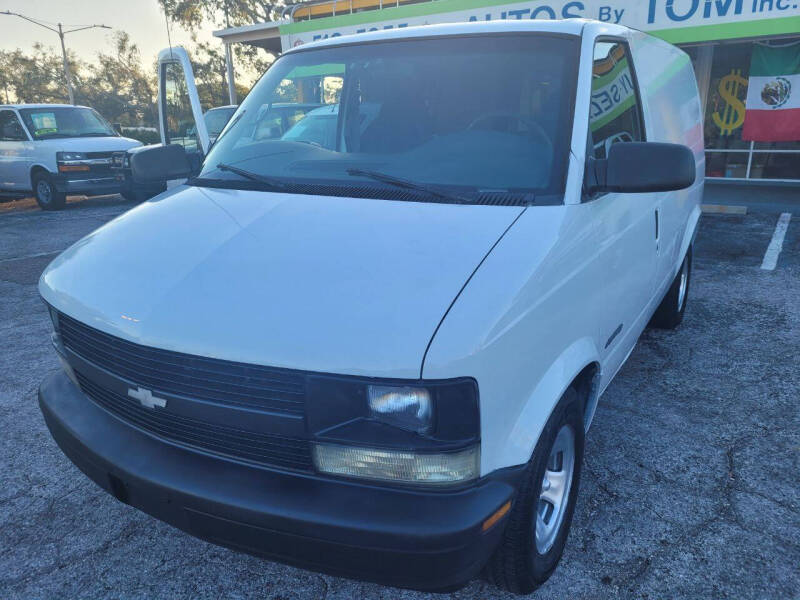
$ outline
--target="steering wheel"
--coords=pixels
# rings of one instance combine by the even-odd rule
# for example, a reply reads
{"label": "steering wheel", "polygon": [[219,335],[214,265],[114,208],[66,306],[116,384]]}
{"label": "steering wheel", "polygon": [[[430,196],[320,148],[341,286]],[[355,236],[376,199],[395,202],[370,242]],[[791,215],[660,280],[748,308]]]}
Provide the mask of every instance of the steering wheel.
{"label": "steering wheel", "polygon": [[[538,138],[541,143],[549,147],[552,145],[549,137],[542,127],[537,123],[518,114],[507,112],[491,112],[480,116],[473,120],[467,128],[467,130],[485,129],[511,133],[516,133],[511,126],[514,122],[521,124],[526,131],[533,137]],[[497,127],[498,122],[501,123],[506,122],[506,127]],[[481,127],[480,125],[486,122],[489,127]]]}

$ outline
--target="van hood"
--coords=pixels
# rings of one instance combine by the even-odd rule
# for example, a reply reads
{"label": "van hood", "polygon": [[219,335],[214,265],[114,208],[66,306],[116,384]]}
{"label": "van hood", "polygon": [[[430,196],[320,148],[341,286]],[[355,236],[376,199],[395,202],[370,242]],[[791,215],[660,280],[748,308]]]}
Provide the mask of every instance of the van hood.
{"label": "van hood", "polygon": [[141,145],[141,142],[130,138],[114,136],[109,136],[105,137],[85,137],[63,138],[55,138],[37,141],[36,144],[47,144],[55,148],[59,151],[86,152],[102,152],[123,151]]}
{"label": "van hood", "polygon": [[472,206],[298,195],[181,186],[131,210],[73,245],[52,262],[40,278],[40,293],[50,305],[92,327],[144,345],[222,359],[309,371],[418,379],[425,349],[445,312],[477,266],[524,208],[495,206]]}

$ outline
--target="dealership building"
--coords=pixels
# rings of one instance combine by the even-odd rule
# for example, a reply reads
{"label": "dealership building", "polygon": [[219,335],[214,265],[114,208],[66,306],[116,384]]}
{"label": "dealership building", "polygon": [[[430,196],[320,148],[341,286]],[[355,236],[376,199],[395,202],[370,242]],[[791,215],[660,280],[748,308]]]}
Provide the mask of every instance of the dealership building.
{"label": "dealership building", "polygon": [[[214,32],[230,50],[230,44],[243,43],[260,47],[276,55],[282,50],[316,40],[362,32],[434,23],[504,19],[537,19],[590,18],[633,27],[674,43],[686,51],[693,62],[705,115],[706,175],[709,182],[708,193],[746,199],[769,190],[770,195],[786,201],[800,201],[800,135],[791,134],[781,141],[757,141],[743,134],[746,102],[754,54],[779,48],[782,56],[794,60],[794,73],[800,76],[800,0],[528,0],[515,2],[506,0],[326,0],[290,5],[285,9],[281,20]],[[778,103],[800,104],[800,81],[794,77],[780,77]],[[782,110],[768,116],[773,119],[785,119],[785,131],[798,130],[798,110]],[[793,91],[789,82],[798,82]]]}

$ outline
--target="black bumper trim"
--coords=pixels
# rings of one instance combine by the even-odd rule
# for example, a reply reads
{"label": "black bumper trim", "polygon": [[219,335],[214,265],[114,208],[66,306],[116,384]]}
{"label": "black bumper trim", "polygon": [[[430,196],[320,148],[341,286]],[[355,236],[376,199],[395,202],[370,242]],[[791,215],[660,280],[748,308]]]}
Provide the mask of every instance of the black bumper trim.
{"label": "black bumper trim", "polygon": [[58,191],[69,194],[77,194],[89,196],[104,195],[119,193],[127,188],[124,184],[116,180],[114,174],[106,174],[94,176],[89,175],[79,179],[61,174],[53,176],[53,183]]}
{"label": "black bumper trim", "polygon": [[127,425],[89,400],[61,371],[49,376],[39,388],[39,403],[46,422],[59,447],[87,476],[120,500],[193,535],[227,547],[313,570],[401,587],[428,590],[451,589],[463,585],[479,573],[499,541],[505,521],[485,533],[480,530],[484,520],[513,496],[522,469],[507,469],[479,481],[474,487],[450,491],[424,491],[385,487],[312,475],[295,474],[238,463],[161,442]]}

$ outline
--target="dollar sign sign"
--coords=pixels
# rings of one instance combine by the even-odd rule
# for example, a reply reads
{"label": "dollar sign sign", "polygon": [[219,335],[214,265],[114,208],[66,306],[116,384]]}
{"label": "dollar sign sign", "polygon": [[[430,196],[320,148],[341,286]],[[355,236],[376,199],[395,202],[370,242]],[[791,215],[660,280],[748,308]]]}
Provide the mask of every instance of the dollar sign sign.
{"label": "dollar sign sign", "polygon": [[744,121],[745,113],[745,105],[739,97],[739,90],[746,90],[748,84],[748,80],[741,76],[741,70],[732,69],[731,73],[721,78],[718,89],[721,96],[727,102],[721,111],[715,112],[712,116],[714,122],[720,129],[721,135],[731,135],[735,129],[741,127]]}

